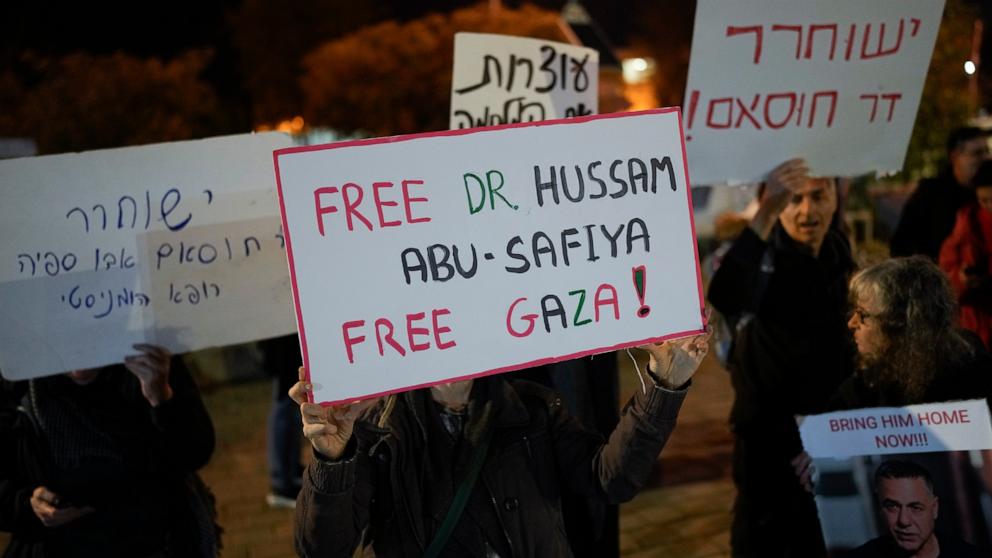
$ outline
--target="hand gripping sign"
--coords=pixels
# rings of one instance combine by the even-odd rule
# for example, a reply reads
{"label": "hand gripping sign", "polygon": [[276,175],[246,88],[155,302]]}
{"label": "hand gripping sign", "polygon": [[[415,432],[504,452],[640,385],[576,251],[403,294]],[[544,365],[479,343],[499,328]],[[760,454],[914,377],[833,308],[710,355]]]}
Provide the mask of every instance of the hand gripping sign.
{"label": "hand gripping sign", "polygon": [[678,109],[657,110],[356,141],[276,151],[274,155],[305,364],[318,402],[341,403],[433,384],[508,371],[700,332],[704,329],[703,301]]}

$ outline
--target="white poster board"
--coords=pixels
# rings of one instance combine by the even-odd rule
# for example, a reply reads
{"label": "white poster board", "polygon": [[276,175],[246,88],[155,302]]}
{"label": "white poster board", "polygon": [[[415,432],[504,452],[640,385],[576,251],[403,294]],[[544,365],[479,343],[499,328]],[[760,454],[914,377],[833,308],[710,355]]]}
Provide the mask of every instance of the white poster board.
{"label": "white poster board", "polygon": [[503,372],[703,331],[703,304],[678,109],[659,110],[347,142],[277,151],[276,164],[304,357],[318,403],[339,403],[453,380]]}
{"label": "white poster board", "polygon": [[457,129],[589,115],[598,112],[598,75],[599,53],[593,49],[545,40],[502,35],[461,32],[455,35],[450,118],[450,129]]}
{"label": "white poster board", "polygon": [[849,556],[919,555],[939,545],[941,555],[968,556],[987,556],[992,548],[984,510],[992,497],[992,425],[985,399],[890,408],[872,408],[832,413],[800,418],[800,432],[804,448],[813,461],[812,481],[820,522],[829,557],[834,558]]}
{"label": "white poster board", "polygon": [[125,355],[134,353],[133,342],[159,343],[176,353],[282,335],[295,332],[287,267],[271,164],[272,150],[294,145],[285,134],[268,133],[0,161],[0,187],[4,202],[0,206],[0,312],[0,371],[8,379],[22,379],[121,362]]}
{"label": "white poster board", "polygon": [[774,166],[793,157],[806,157],[814,175],[850,176],[866,172],[901,170],[943,11],[944,0],[795,0],[698,0],[684,108],[685,129],[690,167],[696,184],[761,181]]}

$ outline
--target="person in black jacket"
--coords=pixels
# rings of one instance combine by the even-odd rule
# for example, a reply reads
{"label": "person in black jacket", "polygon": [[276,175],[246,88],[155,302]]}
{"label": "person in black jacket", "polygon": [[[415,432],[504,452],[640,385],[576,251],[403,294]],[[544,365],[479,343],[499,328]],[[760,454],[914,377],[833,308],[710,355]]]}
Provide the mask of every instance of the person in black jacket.
{"label": "person in black jacket", "polygon": [[966,127],[954,130],[950,135],[947,142],[948,165],[935,177],[921,180],[903,207],[899,222],[890,241],[890,251],[892,256],[898,257],[914,255],[925,255],[936,262],[943,242],[951,234],[958,210],[976,199],[970,184],[981,162],[988,158],[987,133],[979,128]]}
{"label": "person in black jacket", "polygon": [[737,335],[728,361],[736,398],[729,418],[735,437],[733,473],[737,491],[731,537],[733,557],[816,557],[825,553],[813,498],[796,484],[790,461],[802,449],[794,416],[822,411],[829,397],[850,372],[853,357],[846,328],[847,280],[854,267],[848,240],[841,230],[836,180],[810,177],[805,162],[796,158],[781,164],[769,174],[756,216],[727,253],[709,286],[709,299],[715,308],[736,324]]}
{"label": "person in black jacket", "polygon": [[448,556],[489,558],[568,557],[574,555],[565,531],[561,494],[565,488],[590,498],[616,503],[630,500],[644,484],[673,428],[690,379],[708,349],[707,335],[644,347],[651,355],[648,372],[652,379],[634,394],[608,440],[583,426],[565,410],[561,396],[536,383],[493,376],[445,384],[344,406],[325,407],[306,401],[310,390],[301,367],[299,381],[289,393],[301,406],[304,433],[313,445],[314,457],[307,470],[296,509],[296,550],[301,557],[351,557],[358,546],[371,544],[377,556]]}
{"label": "person in black jacket", "polygon": [[[7,385],[7,404],[0,427],[0,529],[13,533],[4,557],[68,558],[81,557],[161,558],[214,556],[217,550],[213,520],[207,508],[194,504],[196,490],[206,490],[192,474],[207,463],[215,444],[213,425],[187,369],[160,346],[137,344],[138,354],[127,356],[122,364],[79,371]],[[12,400],[20,402],[17,411],[8,407]]]}

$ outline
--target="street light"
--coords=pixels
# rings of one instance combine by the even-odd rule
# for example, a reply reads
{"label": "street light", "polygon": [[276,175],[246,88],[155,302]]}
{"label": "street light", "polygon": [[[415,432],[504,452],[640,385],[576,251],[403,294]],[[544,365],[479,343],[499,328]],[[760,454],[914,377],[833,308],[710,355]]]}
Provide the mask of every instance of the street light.
{"label": "street light", "polygon": [[964,64],[964,70],[967,75],[974,75],[976,71],[976,64],[971,60],[967,60]]}

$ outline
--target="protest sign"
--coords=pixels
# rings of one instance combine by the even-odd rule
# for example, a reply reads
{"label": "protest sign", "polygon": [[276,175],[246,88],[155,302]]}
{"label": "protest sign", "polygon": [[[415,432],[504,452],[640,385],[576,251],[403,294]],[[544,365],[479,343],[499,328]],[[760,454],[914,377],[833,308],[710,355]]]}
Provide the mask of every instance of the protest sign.
{"label": "protest sign", "polygon": [[758,182],[780,162],[793,157],[806,157],[814,175],[849,176],[871,171],[901,170],[942,15],[944,0],[821,1],[744,0],[740,1],[698,0],[684,108],[688,159],[695,183]]}
{"label": "protest sign", "polygon": [[0,266],[0,372],[8,379],[21,379],[121,362],[124,355],[135,352],[131,345],[138,342],[158,343],[176,353],[292,333],[295,329],[288,276],[270,158],[273,150],[293,145],[288,135],[270,133],[0,161],[0,183],[2,187]]}
{"label": "protest sign", "polygon": [[507,371],[703,331],[703,303],[678,110],[659,110],[348,142],[278,151],[275,158],[301,338],[316,402],[339,403],[454,380]]}
{"label": "protest sign", "polygon": [[590,115],[597,112],[598,86],[598,52],[593,49],[545,40],[492,34],[466,33],[455,34],[450,120],[450,128],[455,129],[546,120],[566,117]]}
{"label": "protest sign", "polygon": [[[986,554],[958,554],[950,549],[973,549],[988,553],[992,546],[982,502],[992,497],[988,489],[992,484],[992,425],[986,400],[975,400],[894,408],[876,408],[832,413],[801,418],[800,432],[806,453],[812,458],[815,471],[813,482],[822,529],[830,557],[844,557],[854,550],[873,556],[903,553],[910,555],[939,541],[940,554],[969,556]],[[906,516],[911,507],[914,512],[913,526],[907,525]]]}

